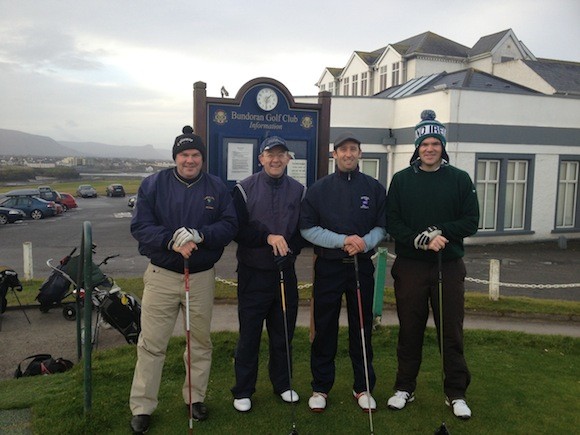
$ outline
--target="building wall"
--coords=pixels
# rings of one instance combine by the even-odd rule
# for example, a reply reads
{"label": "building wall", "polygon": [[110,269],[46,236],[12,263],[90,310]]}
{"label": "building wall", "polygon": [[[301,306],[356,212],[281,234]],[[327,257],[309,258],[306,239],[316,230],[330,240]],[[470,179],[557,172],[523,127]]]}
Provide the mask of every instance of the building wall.
{"label": "building wall", "polygon": [[341,82],[340,86],[341,90],[340,95],[345,95],[343,84],[345,77],[349,79],[348,95],[353,95],[352,86],[353,80],[353,76],[356,75],[357,77],[357,90],[356,95],[360,95],[360,90],[361,76],[363,72],[369,72],[369,67],[358,55],[354,55],[349,63],[341,75]]}
{"label": "building wall", "polygon": [[552,86],[539,76],[524,63],[520,60],[506,62],[494,65],[492,73],[497,76],[530,88],[542,93],[549,95],[554,94],[555,90]]}
{"label": "building wall", "polygon": [[465,63],[454,59],[447,59],[436,57],[419,57],[415,60],[414,75],[412,76],[408,76],[408,80],[412,78],[416,78],[442,72],[452,72],[461,70],[467,67]]}
{"label": "building wall", "polygon": [[[534,169],[529,179],[529,187],[532,191],[531,199],[530,232],[485,235],[481,231],[477,237],[471,238],[470,243],[488,243],[547,240],[562,236],[580,239],[580,234],[577,230],[553,232],[555,219],[560,156],[580,156],[580,99],[540,95],[534,96],[451,89],[411,96],[395,100],[372,98],[349,98],[333,97],[331,104],[331,141],[335,132],[347,129],[356,132],[363,140],[363,151],[388,154],[388,166],[387,180],[381,180],[387,187],[394,173],[407,167],[414,150],[413,128],[419,122],[421,110],[432,109],[437,113],[437,119],[448,127],[448,139],[447,150],[452,164],[464,170],[476,181],[477,154],[508,156],[532,155]],[[389,131],[394,133],[396,144],[388,142]],[[303,102],[314,102],[316,99],[302,98]]]}

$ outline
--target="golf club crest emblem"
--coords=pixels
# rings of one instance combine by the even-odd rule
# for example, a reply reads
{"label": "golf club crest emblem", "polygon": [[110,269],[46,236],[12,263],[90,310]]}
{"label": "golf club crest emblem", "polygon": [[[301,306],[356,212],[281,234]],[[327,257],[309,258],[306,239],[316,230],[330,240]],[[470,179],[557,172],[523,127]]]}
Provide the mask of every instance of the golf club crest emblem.
{"label": "golf club crest emblem", "polygon": [[312,117],[307,115],[301,118],[301,125],[304,129],[308,129],[312,128],[314,123]]}
{"label": "golf club crest emblem", "polygon": [[227,117],[227,113],[223,110],[217,110],[214,115],[214,119],[213,117],[214,122],[220,125],[226,124],[228,120]]}

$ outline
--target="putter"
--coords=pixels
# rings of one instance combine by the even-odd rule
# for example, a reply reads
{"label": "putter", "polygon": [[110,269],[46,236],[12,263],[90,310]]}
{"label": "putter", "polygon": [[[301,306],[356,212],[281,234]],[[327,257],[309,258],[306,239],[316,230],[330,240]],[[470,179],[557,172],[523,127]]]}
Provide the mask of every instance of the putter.
{"label": "putter", "polygon": [[[443,305],[442,298],[443,294],[442,289],[442,252],[440,249],[437,253],[438,261],[438,289],[439,311],[439,345],[440,349],[441,371],[441,377],[444,394],[445,396],[444,382],[445,378],[444,367],[444,358],[443,335]],[[434,435],[446,435],[450,434],[448,430],[444,421],[443,421],[440,427],[434,431]]]}
{"label": "putter", "polygon": [[191,360],[190,337],[190,320],[189,281],[189,270],[188,259],[184,258],[184,282],[185,286],[186,306],[186,337],[187,359],[187,379],[188,383],[189,405],[189,434],[193,434],[193,417],[192,408],[191,385],[191,372],[190,368]]}
{"label": "putter", "polygon": [[283,316],[285,336],[285,343],[287,355],[287,365],[289,380],[289,384],[291,395],[292,417],[292,427],[291,431],[289,435],[299,435],[296,429],[295,408],[295,402],[293,398],[292,376],[290,355],[289,342],[288,330],[287,317],[286,307],[285,292],[285,284],[284,275],[282,270],[280,270],[280,283],[281,301]]}
{"label": "putter", "polygon": [[374,429],[373,425],[372,412],[370,402],[370,388],[368,364],[367,360],[366,345],[364,326],[363,318],[362,301],[359,276],[358,258],[358,254],[354,254],[354,263],[356,286],[357,299],[358,305],[360,329],[362,349],[365,373],[368,413],[369,417],[370,433],[372,435],[374,434]]}

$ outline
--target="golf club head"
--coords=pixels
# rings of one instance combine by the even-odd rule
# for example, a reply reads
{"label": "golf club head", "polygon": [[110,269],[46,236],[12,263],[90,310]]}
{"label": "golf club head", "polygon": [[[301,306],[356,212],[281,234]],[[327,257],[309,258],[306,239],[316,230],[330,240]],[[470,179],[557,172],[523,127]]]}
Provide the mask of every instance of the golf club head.
{"label": "golf club head", "polygon": [[296,429],[294,427],[289,434],[290,435],[298,435],[298,433]]}
{"label": "golf club head", "polygon": [[443,422],[440,427],[435,430],[434,434],[437,435],[446,435],[450,434],[450,433],[447,428],[445,422]]}

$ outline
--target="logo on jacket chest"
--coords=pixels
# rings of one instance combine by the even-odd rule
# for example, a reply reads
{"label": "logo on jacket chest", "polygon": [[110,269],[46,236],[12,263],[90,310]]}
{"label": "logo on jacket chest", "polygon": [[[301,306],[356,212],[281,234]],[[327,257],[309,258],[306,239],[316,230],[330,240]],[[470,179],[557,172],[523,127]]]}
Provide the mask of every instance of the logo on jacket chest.
{"label": "logo on jacket chest", "polygon": [[215,208],[215,197],[211,196],[205,196],[204,199],[205,209],[212,210]]}
{"label": "logo on jacket chest", "polygon": [[361,202],[360,205],[360,209],[369,209],[370,207],[370,199],[368,196],[364,195],[360,197]]}

